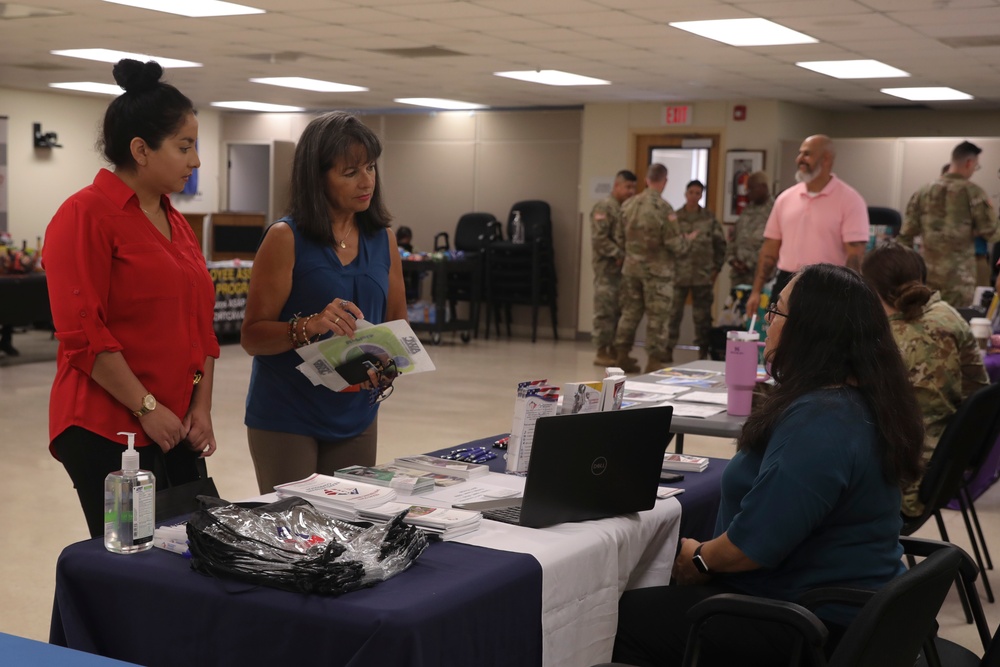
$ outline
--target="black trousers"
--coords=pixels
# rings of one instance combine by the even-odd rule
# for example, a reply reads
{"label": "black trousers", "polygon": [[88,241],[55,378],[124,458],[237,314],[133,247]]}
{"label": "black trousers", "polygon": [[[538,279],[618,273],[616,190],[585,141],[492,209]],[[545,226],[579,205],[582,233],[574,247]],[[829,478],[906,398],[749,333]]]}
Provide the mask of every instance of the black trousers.
{"label": "black trousers", "polygon": [[796,273],[780,270],[778,270],[772,290],[771,295],[771,301],[776,301],[778,298],[781,292],[795,274]]}
{"label": "black trousers", "polygon": [[[713,595],[741,592],[724,584],[711,583],[697,586],[664,586],[627,591],[620,600],[618,627],[613,656],[613,661],[640,667],[674,667],[682,664],[691,626],[686,614],[691,606]],[[702,667],[754,667],[787,664],[793,645],[795,634],[782,625],[764,621],[720,619],[702,626],[700,658],[698,664]],[[827,624],[830,631],[827,650],[832,650],[845,629]]]}
{"label": "black trousers", "polygon": [[[91,538],[104,535],[104,480],[108,474],[121,469],[121,458],[126,446],[122,443],[112,441],[78,426],[72,426],[56,437],[52,444],[53,449],[72,480],[87,522]],[[199,479],[204,473],[205,465],[198,453],[187,448],[183,443],[165,455],[155,443],[138,449],[141,469],[151,471],[156,477],[157,490]]]}

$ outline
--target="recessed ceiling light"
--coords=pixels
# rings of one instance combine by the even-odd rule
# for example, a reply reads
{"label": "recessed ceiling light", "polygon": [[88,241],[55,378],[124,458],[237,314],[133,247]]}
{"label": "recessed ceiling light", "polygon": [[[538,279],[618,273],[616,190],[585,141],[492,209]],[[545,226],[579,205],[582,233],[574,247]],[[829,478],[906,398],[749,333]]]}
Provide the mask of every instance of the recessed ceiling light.
{"label": "recessed ceiling light", "polygon": [[298,77],[268,77],[264,78],[253,78],[249,79],[251,82],[270,85],[321,92],[361,92],[368,91],[368,88],[357,86],[308,78]]}
{"label": "recessed ceiling light", "polygon": [[79,58],[103,62],[116,63],[120,60],[127,58],[143,62],[154,60],[164,68],[202,67],[201,63],[176,59],[160,57],[152,55],[127,52],[98,48],[55,50],[49,52],[55,55]]}
{"label": "recessed ceiling light", "polygon": [[975,99],[971,95],[954,89],[949,87],[913,87],[909,88],[883,88],[880,92],[912,101],[935,101],[958,100],[966,100]]}
{"label": "recessed ceiling light", "polygon": [[455,100],[439,98],[395,98],[395,102],[404,104],[451,110],[467,110],[486,109],[486,105]]}
{"label": "recessed ceiling light", "polygon": [[124,92],[122,88],[114,84],[80,81],[82,82],[49,83],[49,87],[55,88],[113,95],[117,96]]}
{"label": "recessed ceiling light", "polygon": [[261,14],[266,12],[263,10],[238,4],[216,0],[103,0],[111,3],[191,17],[206,17]]}
{"label": "recessed ceiling light", "polygon": [[557,70],[550,70],[510,71],[502,72],[494,72],[494,75],[509,78],[547,85],[556,86],[608,85],[610,81],[570,73]]}
{"label": "recessed ceiling light", "polygon": [[709,20],[677,22],[670,22],[670,26],[734,46],[761,46],[818,43],[817,39],[762,18],[749,18],[743,19]]}
{"label": "recessed ceiling light", "polygon": [[306,110],[303,107],[284,105],[263,103],[250,101],[225,101],[221,102],[211,102],[210,106],[217,107],[252,111],[269,112],[301,112]]}
{"label": "recessed ceiling light", "polygon": [[806,62],[796,62],[797,66],[839,79],[891,78],[900,77],[910,77],[909,73],[876,60],[867,60],[816,61]]}

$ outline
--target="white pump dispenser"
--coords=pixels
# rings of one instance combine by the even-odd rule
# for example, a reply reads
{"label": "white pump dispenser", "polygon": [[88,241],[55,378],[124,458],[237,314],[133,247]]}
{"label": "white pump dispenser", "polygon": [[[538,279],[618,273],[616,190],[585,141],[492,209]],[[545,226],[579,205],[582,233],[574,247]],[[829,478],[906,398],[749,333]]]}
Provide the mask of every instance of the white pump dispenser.
{"label": "white pump dispenser", "polygon": [[105,546],[110,552],[127,554],[146,550],[152,547],[155,524],[155,478],[149,471],[139,470],[139,453],[134,447],[135,433],[118,432],[127,437],[127,448],[122,455],[122,469],[111,473],[105,478]]}

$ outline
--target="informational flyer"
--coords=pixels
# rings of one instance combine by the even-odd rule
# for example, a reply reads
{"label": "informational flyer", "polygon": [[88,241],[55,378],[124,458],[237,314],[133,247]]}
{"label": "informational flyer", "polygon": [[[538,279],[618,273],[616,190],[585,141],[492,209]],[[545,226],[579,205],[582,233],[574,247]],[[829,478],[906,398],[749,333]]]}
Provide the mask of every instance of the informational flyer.
{"label": "informational flyer", "polygon": [[351,385],[335,370],[338,366],[367,353],[374,355],[384,362],[393,359],[398,373],[403,375],[436,370],[428,353],[406,321],[400,320],[374,325],[364,320],[358,320],[354,338],[337,336],[302,347],[295,350],[304,361],[297,368],[315,385],[323,385],[334,391],[340,391]]}

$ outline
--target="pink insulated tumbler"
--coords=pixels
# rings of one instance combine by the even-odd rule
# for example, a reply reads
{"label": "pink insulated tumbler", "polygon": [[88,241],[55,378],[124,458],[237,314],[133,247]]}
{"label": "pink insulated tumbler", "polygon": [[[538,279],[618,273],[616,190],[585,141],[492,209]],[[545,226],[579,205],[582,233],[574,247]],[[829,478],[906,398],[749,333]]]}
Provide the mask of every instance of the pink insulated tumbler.
{"label": "pink insulated tumbler", "polygon": [[729,331],[727,337],[725,375],[728,397],[727,411],[730,416],[746,416],[750,415],[752,396],[757,376],[759,341],[759,334],[754,331]]}

